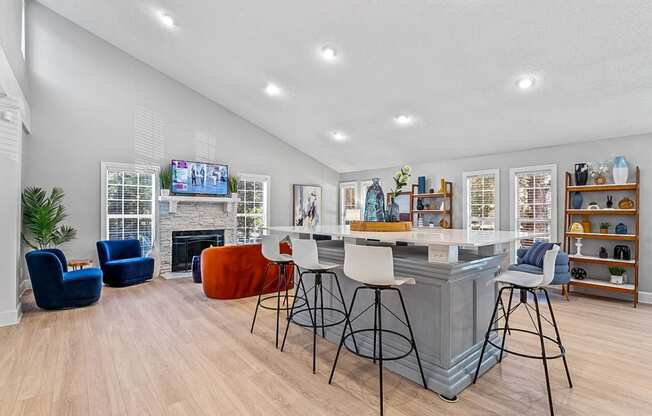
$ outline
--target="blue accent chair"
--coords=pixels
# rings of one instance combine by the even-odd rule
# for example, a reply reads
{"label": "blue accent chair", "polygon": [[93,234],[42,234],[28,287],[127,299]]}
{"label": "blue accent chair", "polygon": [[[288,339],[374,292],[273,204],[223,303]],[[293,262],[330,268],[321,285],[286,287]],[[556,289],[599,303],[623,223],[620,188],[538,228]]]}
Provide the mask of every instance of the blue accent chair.
{"label": "blue accent chair", "polygon": [[[561,285],[563,293],[568,300],[568,288],[571,278],[569,263],[569,258],[568,254],[562,251],[559,251],[555,264],[555,272],[553,280],[549,285]],[[543,274],[543,268],[538,266],[526,263],[523,261],[529,248],[521,248],[517,250],[517,264],[510,265],[508,269],[518,271],[537,274]]]}
{"label": "blue accent chair", "polygon": [[152,278],[154,269],[154,259],[149,257],[142,257],[140,241],[133,239],[128,240],[112,240],[98,241],[96,245],[101,269],[103,273],[104,283],[110,286],[122,287],[144,282]]}
{"label": "blue accent chair", "polygon": [[62,309],[90,305],[100,300],[102,285],[102,271],[97,268],[89,268],[68,272],[66,258],[62,251],[58,249],[33,250],[25,255],[36,304],[42,309]]}

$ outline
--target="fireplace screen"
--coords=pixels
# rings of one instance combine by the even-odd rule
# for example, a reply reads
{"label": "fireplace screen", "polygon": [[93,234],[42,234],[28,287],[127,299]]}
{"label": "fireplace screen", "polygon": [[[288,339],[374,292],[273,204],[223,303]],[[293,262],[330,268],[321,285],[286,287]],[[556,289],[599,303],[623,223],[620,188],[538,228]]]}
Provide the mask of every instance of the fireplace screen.
{"label": "fireplace screen", "polygon": [[206,248],[213,246],[224,246],[224,230],[195,230],[191,231],[172,231],[172,253],[171,270],[175,272],[191,271],[192,257],[197,256]]}

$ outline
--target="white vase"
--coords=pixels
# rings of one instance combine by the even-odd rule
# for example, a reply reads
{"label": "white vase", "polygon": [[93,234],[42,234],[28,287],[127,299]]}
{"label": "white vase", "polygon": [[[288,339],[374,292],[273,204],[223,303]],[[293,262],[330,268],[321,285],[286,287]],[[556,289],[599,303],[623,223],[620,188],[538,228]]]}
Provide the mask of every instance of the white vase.
{"label": "white vase", "polygon": [[160,192],[161,196],[165,196],[165,197],[169,196],[170,192],[170,190],[168,189],[161,189]]}
{"label": "white vase", "polygon": [[614,183],[620,185],[627,183],[629,175],[629,167],[627,162],[623,156],[617,156],[614,158],[613,169],[613,175]]}

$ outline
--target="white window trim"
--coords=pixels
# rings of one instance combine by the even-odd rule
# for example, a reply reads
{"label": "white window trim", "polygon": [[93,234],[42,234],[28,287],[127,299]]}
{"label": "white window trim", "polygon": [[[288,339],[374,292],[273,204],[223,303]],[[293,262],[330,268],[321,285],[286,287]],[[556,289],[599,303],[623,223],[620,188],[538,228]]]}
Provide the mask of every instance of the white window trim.
{"label": "white window trim", "polygon": [[469,177],[494,175],[495,179],[495,204],[496,206],[495,211],[496,215],[495,226],[497,231],[502,229],[500,227],[501,223],[500,218],[500,169],[487,169],[485,170],[463,172],[463,225],[464,229],[468,229],[469,207],[468,199],[469,197],[468,192],[469,192],[467,184]]}
{"label": "white window trim", "polygon": [[510,168],[510,230],[516,230],[517,207],[516,198],[516,183],[515,178],[517,174],[528,173],[534,173],[544,171],[550,171],[552,176],[551,191],[551,201],[552,205],[551,216],[551,242],[557,242],[558,230],[557,226],[558,222],[557,185],[558,180],[556,164],[550,164],[546,165],[540,165],[515,168]]}
{"label": "white window trim", "polygon": [[[266,226],[271,226],[270,221],[271,214],[270,216],[271,182],[271,175],[254,174],[244,173],[240,173],[237,175],[239,180],[246,180],[259,181],[267,183],[267,190],[263,204],[264,204],[265,216],[264,214],[265,222]],[[237,209],[236,211],[236,218],[237,216]]]}
{"label": "white window trim", "polygon": [[361,204],[361,187],[359,182],[355,181],[347,181],[345,182],[340,182],[339,187],[339,213],[338,211],[339,217],[339,224],[345,224],[345,213],[343,207],[344,198],[343,197],[343,189],[352,185],[355,187],[355,208],[360,208]]}
{"label": "white window trim", "polygon": [[134,171],[140,173],[154,174],[153,216],[154,223],[152,241],[155,246],[158,247],[158,233],[159,213],[157,201],[160,194],[159,174],[160,168],[155,166],[149,166],[130,163],[109,162],[101,161],[101,240],[107,240],[107,228],[106,223],[108,214],[107,209],[107,170],[113,169],[118,170]]}

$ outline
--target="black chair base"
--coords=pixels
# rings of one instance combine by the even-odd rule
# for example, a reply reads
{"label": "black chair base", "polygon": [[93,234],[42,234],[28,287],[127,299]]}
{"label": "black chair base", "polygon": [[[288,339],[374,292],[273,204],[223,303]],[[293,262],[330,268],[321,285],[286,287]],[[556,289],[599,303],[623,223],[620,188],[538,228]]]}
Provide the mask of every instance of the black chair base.
{"label": "black chair base", "polygon": [[[383,394],[383,362],[397,360],[405,357],[414,352],[416,357],[424,388],[427,389],[427,385],[413,333],[403,298],[400,290],[394,287],[384,286],[359,286],[355,291],[349,309],[349,314],[352,313],[359,290],[374,290],[374,302],[357,315],[352,319],[347,315],[347,325],[344,327],[329,379],[329,384],[331,384],[333,379],[338,360],[343,346],[352,353],[360,357],[370,359],[375,363],[378,362],[379,370],[379,401],[380,415],[384,415]],[[410,347],[408,351],[398,355],[387,357],[383,354],[383,347],[382,338],[383,334],[391,334],[403,339],[409,343]],[[354,339],[354,334],[358,334],[364,332],[373,332],[373,351],[372,355],[365,354],[358,351],[356,344],[355,351],[345,342],[350,337]],[[382,302],[382,291],[396,291],[401,303],[405,321],[400,318],[389,309]],[[392,330],[383,329],[381,312],[383,308],[393,316],[400,322],[407,327],[409,333],[409,337]],[[354,331],[351,324],[373,306],[374,308],[374,327]],[[347,329],[351,330],[347,335]]]}
{"label": "black chair base", "polygon": [[[314,375],[316,371],[316,360],[317,330],[321,328],[322,337],[325,337],[325,328],[337,326],[343,323],[350,326],[346,305],[337,275],[335,272],[304,270],[306,271],[300,271],[297,286],[297,294],[300,288],[303,292],[303,297],[295,297],[289,314],[281,349],[283,352],[289,329],[290,322],[300,326],[313,329],[313,346],[312,369]],[[327,289],[323,287],[322,279],[324,275],[330,275],[336,284],[340,296],[337,296]],[[324,290],[341,303],[343,310],[332,307],[325,307],[323,295]],[[305,274],[315,274],[315,279],[314,286],[310,289],[306,291],[303,279]],[[341,315],[341,319],[334,322],[325,322],[324,315],[326,311],[335,313]],[[306,324],[295,319],[298,315],[308,312],[310,319],[310,323]],[[314,302],[311,307],[308,300],[308,292],[314,291]],[[296,299],[301,299],[305,301],[304,305],[296,305]],[[318,311],[321,316],[321,323],[317,321]]]}
{"label": "black chair base", "polygon": [[[512,285],[507,285],[500,288],[487,331],[472,384],[475,384],[478,378],[483,358],[487,345],[491,345],[500,350],[498,362],[502,362],[504,352],[525,358],[542,360],[543,364],[546,383],[550,415],[554,416],[554,412],[547,360],[562,358],[569,386],[573,386],[566,358],[566,351],[562,343],[554,314],[548,293],[545,288],[529,288]],[[505,348],[505,342],[507,337],[512,331],[536,335],[540,339],[541,355],[526,354],[510,350]],[[522,305],[523,304],[535,328],[535,331],[519,328],[513,328],[509,326],[509,319],[512,313]],[[549,310],[551,321],[541,314],[537,292],[544,293]],[[543,331],[542,319],[549,323],[555,329],[556,339],[545,335]],[[546,340],[556,345],[559,350],[558,354],[548,356],[545,346]],[[500,345],[495,344],[490,338],[490,334],[494,332],[502,332],[502,340]],[[510,289],[509,301],[506,310],[502,300],[503,290]],[[515,289],[520,291],[519,303],[512,309],[513,294]],[[528,293],[532,294],[534,301],[534,308],[528,304]],[[499,305],[503,312],[503,316],[496,318]],[[504,318],[506,324],[502,327],[498,327],[498,322]],[[535,322],[532,312],[536,318]]]}

